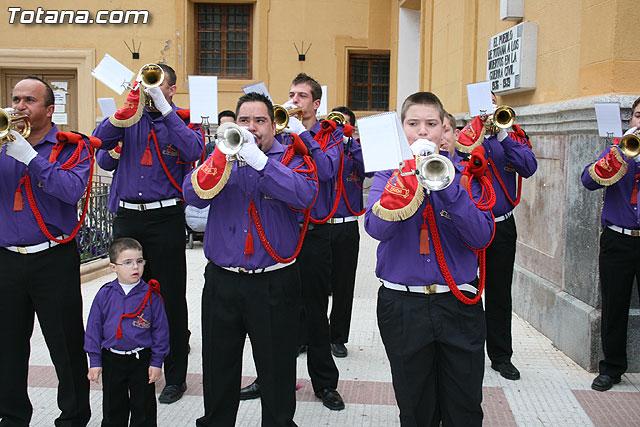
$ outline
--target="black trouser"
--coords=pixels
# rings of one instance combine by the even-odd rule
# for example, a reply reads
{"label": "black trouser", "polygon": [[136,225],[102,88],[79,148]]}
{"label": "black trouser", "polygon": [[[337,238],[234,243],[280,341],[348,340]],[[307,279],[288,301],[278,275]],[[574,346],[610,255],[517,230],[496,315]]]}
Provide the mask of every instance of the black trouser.
{"label": "black trouser", "polygon": [[155,427],[157,423],[155,384],[149,384],[149,365],[151,353],[151,349],[146,349],[139,352],[139,358],[135,354],[129,355],[119,355],[103,349],[102,353],[103,401],[103,416],[102,427]]}
{"label": "black trouser", "polygon": [[[450,292],[428,295],[390,290],[381,286],[378,293],[377,314],[379,329],[391,367],[393,387],[400,412],[401,427],[414,427],[439,426],[442,420],[442,426],[481,426],[483,417],[482,403],[482,384],[484,373],[484,361],[485,323],[481,301],[472,306],[462,303]],[[473,298],[472,293],[462,292],[468,297]]]}
{"label": "black trouser", "polygon": [[491,361],[499,364],[510,360],[513,353],[511,324],[512,320],[512,281],[515,257],[517,234],[514,217],[513,215],[507,219],[495,224],[495,235],[492,242],[486,251],[486,280],[484,296],[487,333],[487,353]]}
{"label": "black trouser", "polygon": [[119,208],[114,224],[114,238],[130,237],[139,241],[143,247],[144,257],[147,261],[143,277],[147,282],[151,279],[158,280],[165,304],[165,308],[169,325],[170,339],[170,352],[164,362],[166,385],[182,385],[186,379],[188,352],[188,321],[186,295],[185,221],[182,203],[177,206],[141,211]]}
{"label": "black trouser", "polygon": [[257,274],[243,274],[227,271],[210,262],[205,269],[205,283],[202,296],[202,330],[203,384],[205,415],[197,420],[197,426],[234,426],[238,409],[244,344],[247,332],[251,341],[254,361],[260,381],[262,410],[262,426],[294,426],[296,370],[296,355],[299,319],[301,307],[300,273],[297,263],[281,269]]}
{"label": "black trouser", "polygon": [[640,282],[640,237],[630,236],[605,228],[601,235],[600,244],[599,264],[601,287],[602,310],[601,325],[601,336],[604,359],[599,362],[599,373],[615,377],[622,375],[627,370],[627,352],[626,354],[628,317],[634,278]]}
{"label": "black trouser", "polygon": [[[62,413],[55,421],[55,426],[85,426],[90,419],[89,394],[86,354],[83,349],[84,337],[82,302],[79,267],[80,262],[77,244],[74,240],[37,253],[24,255],[0,248],[0,329],[0,385],[0,427],[28,426],[32,415],[32,408],[27,391],[27,379],[30,350],[30,341],[34,324],[34,311],[36,314],[58,377],[58,406]],[[53,402],[44,403],[51,407]]]}
{"label": "black trouser", "polygon": [[[331,270],[331,231],[329,225],[316,225],[314,229],[307,232],[301,251],[297,259],[299,264],[302,281],[302,288],[305,332],[307,336],[307,365],[313,388],[317,392],[327,387],[336,389],[339,373],[332,356],[330,346],[330,335],[327,315],[328,307],[328,297],[327,290],[330,286]],[[262,386],[262,378],[259,382]]]}
{"label": "black trouser", "polygon": [[331,229],[331,278],[332,306],[330,316],[330,342],[343,344],[347,342],[349,337],[354,291],[360,239],[358,221],[352,221],[344,223],[328,225]]}

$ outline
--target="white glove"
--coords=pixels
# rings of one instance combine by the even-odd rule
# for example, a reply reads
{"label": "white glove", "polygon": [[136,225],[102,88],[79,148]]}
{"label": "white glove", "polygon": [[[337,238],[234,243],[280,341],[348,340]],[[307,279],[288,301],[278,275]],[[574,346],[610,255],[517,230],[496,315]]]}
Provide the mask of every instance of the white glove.
{"label": "white glove", "polygon": [[284,130],[288,133],[294,133],[299,135],[305,131],[306,131],[306,129],[302,123],[298,118],[291,116],[293,117],[289,117],[289,121],[286,129]]}
{"label": "white glove", "polygon": [[19,133],[14,130],[10,130],[11,134],[16,139],[6,144],[7,155],[12,157],[17,160],[27,165],[37,156],[37,152],[26,139],[23,138]]}
{"label": "white glove", "polygon": [[508,134],[506,130],[501,128],[497,134],[497,138],[499,142],[502,142],[508,135]]}
{"label": "white glove", "polygon": [[410,147],[414,155],[423,156],[427,156],[436,152],[436,144],[428,139],[419,139],[413,142]]}
{"label": "white glove", "polygon": [[260,171],[263,170],[266,165],[268,158],[265,153],[260,150],[254,140],[253,142],[247,143],[242,144],[239,154],[240,158],[244,160],[245,162],[256,170]]}
{"label": "white glove", "polygon": [[637,131],[637,127],[632,127],[634,128],[631,128],[624,133],[624,137],[625,136],[632,134]]}
{"label": "white glove", "polygon": [[241,127],[243,134],[243,140],[248,144],[256,144],[255,136],[245,127]]}
{"label": "white glove", "polygon": [[170,105],[166,99],[164,94],[159,87],[154,87],[152,88],[145,89],[146,94],[152,98],[155,107],[164,117],[173,110]]}

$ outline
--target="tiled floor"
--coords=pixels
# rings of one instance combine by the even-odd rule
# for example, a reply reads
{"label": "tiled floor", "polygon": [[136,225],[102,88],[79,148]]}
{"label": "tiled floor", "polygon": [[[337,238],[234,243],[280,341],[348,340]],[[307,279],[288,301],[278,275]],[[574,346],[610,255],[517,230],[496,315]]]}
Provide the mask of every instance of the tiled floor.
{"label": "tiled floor", "polygon": [[[517,382],[505,380],[486,363],[484,382],[484,397],[485,425],[498,427],[509,426],[627,426],[640,425],[640,374],[627,374],[614,390],[604,393],[592,391],[590,385],[594,375],[585,371],[554,347],[550,341],[514,314],[513,321],[514,351],[513,363],[521,370],[522,378]],[[389,366],[376,325],[375,309],[378,284],[374,274],[376,242],[361,230],[361,247],[348,356],[344,359],[335,359],[341,375],[339,389],[346,403],[346,409],[339,412],[330,411],[313,395],[306,367],[306,354],[298,357],[298,389],[295,422],[301,426],[365,426],[376,427],[399,426],[398,413],[394,398]],[[158,425],[165,427],[195,426],[195,419],[203,414],[200,327],[200,301],[205,261],[201,244],[196,243],[195,248],[187,251],[189,281],[188,286],[189,322],[192,333],[187,394],[175,404],[158,406]],[[37,326],[32,339],[31,367],[29,381],[29,391],[34,409],[32,426],[51,426],[58,413],[56,405],[55,373],[40,331]],[[259,400],[240,402],[236,426],[259,426],[261,409]],[[85,317],[99,287],[112,277],[107,276],[83,285]],[[99,426],[101,418],[101,393],[98,386],[92,387],[91,400],[93,415],[89,426]],[[252,381],[256,374],[251,355],[250,341],[247,341],[244,354],[243,385]]]}

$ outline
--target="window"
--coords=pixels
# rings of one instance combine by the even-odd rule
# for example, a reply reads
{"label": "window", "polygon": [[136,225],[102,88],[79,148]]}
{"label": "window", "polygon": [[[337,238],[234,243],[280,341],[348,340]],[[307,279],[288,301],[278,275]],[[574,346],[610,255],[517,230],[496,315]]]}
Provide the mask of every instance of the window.
{"label": "window", "polygon": [[243,4],[222,4],[196,3],[196,74],[205,75],[216,75],[223,78],[252,78],[252,45],[251,40],[252,6]]}
{"label": "window", "polygon": [[387,111],[389,104],[389,76],[390,60],[388,54],[379,55],[369,54],[350,54],[349,59],[349,97],[348,101],[349,107],[353,110],[380,110]]}

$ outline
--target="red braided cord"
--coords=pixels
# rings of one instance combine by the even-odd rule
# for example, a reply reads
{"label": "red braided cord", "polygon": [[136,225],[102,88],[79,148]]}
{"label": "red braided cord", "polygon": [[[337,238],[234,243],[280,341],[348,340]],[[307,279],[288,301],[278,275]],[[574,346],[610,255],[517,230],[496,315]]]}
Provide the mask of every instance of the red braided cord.
{"label": "red braided cord", "polygon": [[121,324],[124,318],[133,318],[139,315],[144,309],[148,301],[152,305],[152,293],[156,293],[161,299],[164,305],[164,301],[159,291],[160,291],[159,283],[155,279],[151,279],[148,284],[149,286],[145,296],[137,307],[133,312],[122,314],[120,318],[116,333],[116,338],[121,340],[122,336],[122,331]]}
{"label": "red braided cord", "polygon": [[488,178],[484,175],[479,178],[480,183],[482,190],[480,199],[476,202],[473,198],[471,187],[472,181],[474,179],[474,175],[470,174],[466,190],[468,193],[471,200],[473,201],[477,208],[483,211],[491,210],[494,207],[496,200],[495,192]]}
{"label": "red braided cord", "polygon": [[472,299],[468,298],[462,294],[456,285],[447,265],[439,238],[439,235],[432,207],[427,198],[427,204],[426,208],[427,214],[427,219],[429,223],[429,231],[431,235],[438,264],[448,286],[451,292],[455,295],[457,299],[466,304],[471,305],[476,304],[480,299],[485,286],[485,249],[475,251],[478,261],[480,271],[479,276],[479,283],[478,294]]}
{"label": "red braided cord", "polygon": [[159,145],[154,129],[152,128],[150,132],[153,138],[154,142],[154,147],[155,145],[157,155],[161,165],[166,175],[169,179],[172,185],[182,193],[182,188],[178,185],[173,177],[169,171],[163,159],[162,158],[160,150]]}
{"label": "red braided cord", "polygon": [[[33,192],[30,177],[25,171],[24,182],[28,202],[40,229],[49,240],[59,243],[66,243],[74,239],[83,223],[87,212],[92,184],[93,174],[93,168],[95,160],[93,154],[93,149],[89,143],[88,145],[83,137],[83,145],[87,147],[90,162],[88,183],[85,193],[85,200],[81,216],[77,224],[74,229],[68,237],[63,239],[59,239],[53,236],[47,228],[43,218],[37,206]],[[71,157],[65,163],[61,165],[61,169],[68,170],[87,159],[78,160],[83,147],[79,144]]]}
{"label": "red braided cord", "polygon": [[[329,219],[333,217],[338,208],[340,199],[344,190],[343,185],[342,179],[344,158],[343,149],[340,145],[339,150],[340,158],[338,171],[337,175],[338,179],[336,181],[336,196],[334,200],[332,208],[330,212],[325,218],[321,219],[317,219],[310,217],[311,222],[315,224],[322,224],[326,223]],[[327,133],[327,141],[330,137],[336,142],[322,151],[325,151],[335,146],[338,141],[334,138],[333,133]],[[325,131],[324,127],[316,136],[317,138],[321,132]]]}
{"label": "red braided cord", "polygon": [[518,205],[520,201],[521,196],[522,180],[522,176],[518,174],[518,181],[517,196],[515,202],[511,199],[506,187],[499,174],[496,167],[491,159],[487,159],[488,163],[491,165],[494,175],[497,179],[505,194],[508,200],[514,207]]}
{"label": "red braided cord", "polygon": [[[269,242],[264,231],[258,212],[253,200],[250,200],[249,212],[253,221],[260,240],[263,246],[270,256],[279,263],[288,263],[297,258],[301,249],[307,231],[310,218],[310,213],[311,207],[317,198],[319,190],[317,186],[317,189],[314,201],[309,208],[303,210],[304,216],[303,224],[295,250],[291,257],[287,258],[283,258],[277,254]],[[292,170],[303,173],[313,173],[313,178],[317,183],[317,172],[315,168],[315,164],[310,156],[304,155],[303,162],[310,168],[305,171],[299,169],[301,165]],[[283,165],[287,165],[294,158],[293,146],[289,145],[282,160]]]}

